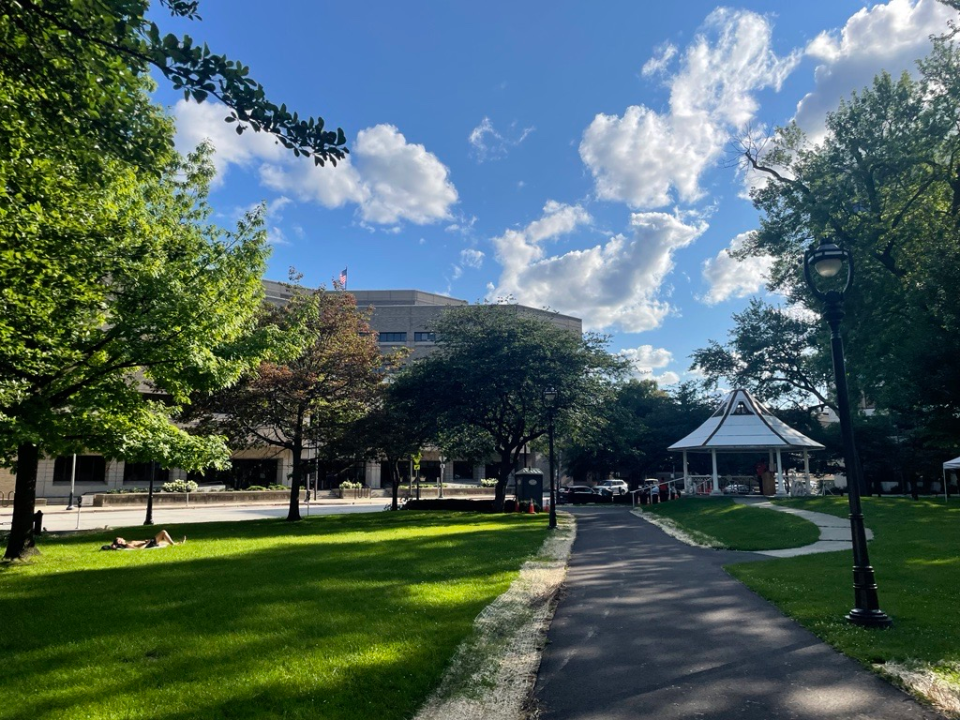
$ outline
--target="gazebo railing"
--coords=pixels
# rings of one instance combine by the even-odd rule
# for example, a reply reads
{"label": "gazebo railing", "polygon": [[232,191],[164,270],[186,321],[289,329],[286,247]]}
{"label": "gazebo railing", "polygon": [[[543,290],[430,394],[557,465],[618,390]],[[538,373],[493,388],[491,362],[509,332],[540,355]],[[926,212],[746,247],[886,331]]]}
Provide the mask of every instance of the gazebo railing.
{"label": "gazebo railing", "polygon": [[[692,491],[688,494],[707,495],[711,494],[713,481],[712,475],[688,475],[690,489]],[[734,484],[745,487],[751,492],[756,482],[755,476],[749,475],[719,475],[718,479],[721,492],[729,485]],[[746,494],[741,491],[739,494]]]}
{"label": "gazebo railing", "polygon": [[712,475],[688,475],[688,483],[687,494],[700,495],[710,494],[712,487]]}

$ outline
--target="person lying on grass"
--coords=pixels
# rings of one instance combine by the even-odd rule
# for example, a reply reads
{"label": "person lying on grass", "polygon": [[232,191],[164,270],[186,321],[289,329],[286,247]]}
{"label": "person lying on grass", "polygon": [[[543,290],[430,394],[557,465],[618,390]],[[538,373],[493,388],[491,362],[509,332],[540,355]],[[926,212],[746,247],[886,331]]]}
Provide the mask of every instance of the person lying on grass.
{"label": "person lying on grass", "polygon": [[155,537],[147,540],[137,541],[127,541],[121,537],[116,537],[113,543],[101,546],[101,550],[147,549],[156,548],[160,548],[185,543],[186,537],[179,543],[174,542],[169,534],[166,530],[161,530]]}

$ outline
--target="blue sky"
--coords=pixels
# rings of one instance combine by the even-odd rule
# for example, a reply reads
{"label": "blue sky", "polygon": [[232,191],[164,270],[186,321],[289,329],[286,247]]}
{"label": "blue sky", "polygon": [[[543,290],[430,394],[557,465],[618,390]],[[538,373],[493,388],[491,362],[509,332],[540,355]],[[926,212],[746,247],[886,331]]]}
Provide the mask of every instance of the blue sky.
{"label": "blue sky", "polygon": [[585,328],[611,335],[611,349],[627,354],[640,372],[666,385],[688,376],[689,354],[712,339],[724,340],[734,314],[762,289],[767,263],[762,257],[739,265],[724,252],[758,222],[745,192],[751,179],[731,167],[731,142],[746,126],[763,133],[794,119],[814,138],[821,136],[825,113],[883,69],[898,75],[929,51],[929,34],[942,32],[953,13],[933,0],[748,2],[722,6],[697,0],[673,3],[609,2],[350,2],[207,0],[201,4],[202,23],[161,22],[247,64],[273,100],[344,129],[353,155],[335,169],[298,160],[264,136],[234,134],[222,106],[186,103],[162,84],[156,95],[178,119],[178,146],[184,150],[209,137],[217,148],[218,177],[212,200],[224,224],[258,202],[266,202],[273,253],[267,277],[283,281],[291,265],[303,273],[305,285],[327,285],[348,267],[348,289],[423,289],[473,301],[509,296],[526,305],[551,308],[583,318]]}

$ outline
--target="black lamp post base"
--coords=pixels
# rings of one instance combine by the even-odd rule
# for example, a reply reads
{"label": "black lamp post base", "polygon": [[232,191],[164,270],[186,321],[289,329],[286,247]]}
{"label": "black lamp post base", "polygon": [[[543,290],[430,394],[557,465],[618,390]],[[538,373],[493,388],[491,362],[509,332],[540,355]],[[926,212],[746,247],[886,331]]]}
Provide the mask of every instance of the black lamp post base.
{"label": "black lamp post base", "polygon": [[863,627],[878,628],[886,628],[892,626],[892,619],[881,610],[866,610],[858,608],[854,608],[844,617],[852,624]]}

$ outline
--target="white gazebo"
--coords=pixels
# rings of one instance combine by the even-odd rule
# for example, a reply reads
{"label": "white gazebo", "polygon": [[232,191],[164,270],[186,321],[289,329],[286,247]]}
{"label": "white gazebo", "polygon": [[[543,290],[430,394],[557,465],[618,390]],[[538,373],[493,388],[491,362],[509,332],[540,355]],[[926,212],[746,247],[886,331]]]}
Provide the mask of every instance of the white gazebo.
{"label": "white gazebo", "polygon": [[772,467],[775,454],[777,471],[776,484],[776,495],[786,495],[781,460],[782,452],[802,452],[804,460],[804,471],[809,487],[809,450],[821,450],[824,446],[798,432],[773,415],[770,411],[746,390],[738,389],[729,393],[711,416],[698,428],[681,440],[670,446],[669,451],[683,452],[684,491],[690,493],[687,452],[709,452],[712,457],[712,494],[720,494],[716,454],[720,452],[750,452],[767,450]]}

